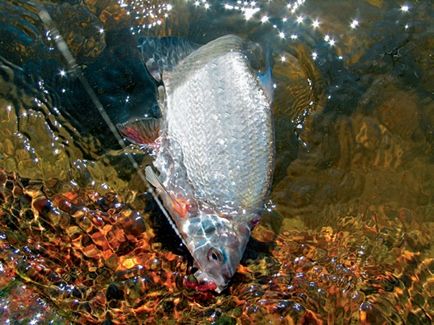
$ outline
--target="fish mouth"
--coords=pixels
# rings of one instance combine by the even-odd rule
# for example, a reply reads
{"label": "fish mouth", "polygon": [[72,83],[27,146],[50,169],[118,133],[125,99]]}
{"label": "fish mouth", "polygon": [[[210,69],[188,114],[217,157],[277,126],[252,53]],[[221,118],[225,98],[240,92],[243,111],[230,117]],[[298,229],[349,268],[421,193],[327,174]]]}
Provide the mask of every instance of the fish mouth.
{"label": "fish mouth", "polygon": [[202,291],[214,291],[219,294],[225,289],[227,285],[227,281],[219,281],[211,277],[204,272],[200,270],[199,270],[194,273],[194,276],[198,282],[197,290]]}

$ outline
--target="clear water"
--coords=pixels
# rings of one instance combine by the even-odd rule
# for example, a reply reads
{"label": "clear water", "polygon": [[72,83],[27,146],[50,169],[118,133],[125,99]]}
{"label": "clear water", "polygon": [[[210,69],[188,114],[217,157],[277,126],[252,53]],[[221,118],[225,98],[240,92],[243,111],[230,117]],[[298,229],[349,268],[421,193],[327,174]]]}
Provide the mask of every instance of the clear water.
{"label": "clear water", "polygon": [[[432,241],[434,218],[433,126],[434,122],[434,14],[432,1],[391,1],[381,0],[351,1],[187,1],[103,0],[40,2],[4,0],[0,2],[0,209],[0,323],[175,323],[295,323],[430,324],[434,315],[434,255]],[[256,228],[241,265],[229,288],[219,296],[187,288],[185,278],[191,264],[187,253],[146,193],[146,188],[125,154],[131,154],[142,167],[152,159],[133,145],[122,149],[76,75],[57,49],[55,27],[63,37],[84,76],[114,124],[142,114],[155,114],[155,90],[144,70],[137,44],[146,36],[178,36],[200,45],[230,32],[272,48],[273,57],[274,103],[277,160],[270,201],[260,225]],[[46,27],[38,15],[42,3],[54,22]]]}

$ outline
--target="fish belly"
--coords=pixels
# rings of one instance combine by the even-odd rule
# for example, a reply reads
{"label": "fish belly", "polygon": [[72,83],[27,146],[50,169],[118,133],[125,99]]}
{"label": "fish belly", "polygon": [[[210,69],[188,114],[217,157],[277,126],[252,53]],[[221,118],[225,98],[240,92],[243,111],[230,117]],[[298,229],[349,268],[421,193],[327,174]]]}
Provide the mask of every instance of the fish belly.
{"label": "fish belly", "polygon": [[171,90],[170,82],[166,85],[167,97],[167,135],[169,140],[178,144],[182,152],[182,162],[186,169],[188,180],[193,187],[196,198],[209,205],[223,209],[250,212],[261,207],[270,185],[273,162],[273,143],[274,139],[270,106],[264,93],[241,52],[233,51],[217,57],[194,71],[189,72],[186,79]]}

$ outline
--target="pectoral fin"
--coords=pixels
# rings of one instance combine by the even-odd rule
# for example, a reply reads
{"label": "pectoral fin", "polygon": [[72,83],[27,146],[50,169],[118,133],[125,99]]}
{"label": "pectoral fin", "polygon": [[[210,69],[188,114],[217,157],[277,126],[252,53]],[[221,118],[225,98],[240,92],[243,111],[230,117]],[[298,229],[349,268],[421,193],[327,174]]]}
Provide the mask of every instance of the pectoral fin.
{"label": "pectoral fin", "polygon": [[147,166],[145,169],[145,175],[148,182],[155,188],[156,188],[159,193],[164,192],[168,193],[167,192],[164,187],[161,183],[158,177],[150,166]]}
{"label": "pectoral fin", "polygon": [[175,214],[179,217],[184,218],[188,215],[190,208],[190,202],[186,199],[182,197],[176,197],[176,198],[171,195],[167,191],[161,183],[158,177],[150,166],[145,167],[145,175],[147,180],[157,191],[162,197],[164,202],[170,211]]}
{"label": "pectoral fin", "polygon": [[159,136],[160,132],[160,119],[152,118],[143,118],[141,119],[136,119],[125,123],[119,124],[117,126],[121,134],[127,138],[130,142],[142,145],[154,146],[156,141]]}
{"label": "pectoral fin", "polygon": [[[147,180],[156,190],[159,195],[162,199],[164,203],[170,207],[172,207],[176,202],[167,191],[164,186],[160,181],[158,177],[150,166],[145,167],[145,175]],[[157,203],[168,221],[181,240],[182,240],[185,246],[186,244],[183,238],[179,232],[174,221],[172,217],[165,207],[160,201],[158,197],[154,197]]]}

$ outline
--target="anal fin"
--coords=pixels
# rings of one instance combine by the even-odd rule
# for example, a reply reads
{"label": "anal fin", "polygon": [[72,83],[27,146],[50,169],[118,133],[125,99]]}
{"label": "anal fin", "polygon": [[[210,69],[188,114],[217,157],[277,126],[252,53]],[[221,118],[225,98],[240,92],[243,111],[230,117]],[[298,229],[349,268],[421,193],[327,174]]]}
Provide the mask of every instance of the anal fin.
{"label": "anal fin", "polygon": [[141,145],[154,145],[160,133],[160,119],[147,117],[148,118],[142,118],[129,121],[117,125],[118,128],[121,134],[125,137],[131,142]]}

